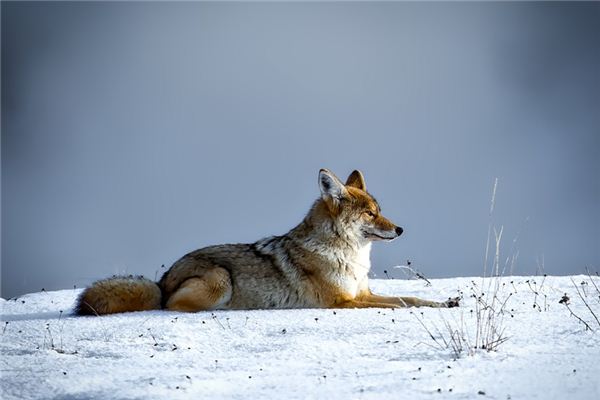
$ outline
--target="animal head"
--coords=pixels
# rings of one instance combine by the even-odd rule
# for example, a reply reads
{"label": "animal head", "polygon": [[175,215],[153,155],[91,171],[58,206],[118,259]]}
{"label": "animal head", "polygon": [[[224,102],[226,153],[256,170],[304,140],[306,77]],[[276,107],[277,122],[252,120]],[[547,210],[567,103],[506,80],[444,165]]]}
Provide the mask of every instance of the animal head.
{"label": "animal head", "polygon": [[339,228],[338,230],[360,242],[368,242],[376,240],[384,240],[391,241],[402,234],[403,229],[397,226],[382,215],[381,210],[377,202],[367,191],[364,177],[360,171],[356,170],[351,173],[345,184],[330,171],[322,168],[319,173],[319,185],[321,192],[321,201],[323,209]]}

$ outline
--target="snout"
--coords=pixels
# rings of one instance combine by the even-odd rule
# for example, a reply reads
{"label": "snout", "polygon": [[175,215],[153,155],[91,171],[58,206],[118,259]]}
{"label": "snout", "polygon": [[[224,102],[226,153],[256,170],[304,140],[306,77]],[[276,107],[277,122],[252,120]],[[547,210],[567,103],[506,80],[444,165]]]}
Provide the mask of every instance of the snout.
{"label": "snout", "polygon": [[379,229],[371,227],[370,228],[366,228],[362,230],[363,236],[371,240],[380,240],[391,241],[395,239],[400,236],[403,232],[403,228],[390,224],[391,226],[386,229]]}

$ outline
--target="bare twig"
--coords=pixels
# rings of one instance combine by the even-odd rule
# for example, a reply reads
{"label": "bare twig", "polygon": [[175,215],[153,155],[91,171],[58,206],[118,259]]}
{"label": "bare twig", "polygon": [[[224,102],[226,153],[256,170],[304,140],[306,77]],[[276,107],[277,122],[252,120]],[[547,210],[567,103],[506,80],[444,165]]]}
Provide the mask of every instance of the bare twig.
{"label": "bare twig", "polygon": [[439,348],[443,350],[447,348],[448,347],[444,345],[438,341],[431,331],[423,321],[423,320],[416,315],[416,314],[411,311],[410,313],[414,316],[430,337]]}
{"label": "bare twig", "polygon": [[569,306],[568,301],[565,301],[560,304],[564,304],[567,309],[569,310],[570,314],[571,315],[578,319],[579,321],[585,325],[586,329],[586,330],[590,330],[591,332],[595,332],[594,331],[586,321],[585,321],[573,312],[571,308]]}
{"label": "bare twig", "polygon": [[586,266],[586,271],[589,278],[596,291],[597,297],[596,295],[596,299],[600,304],[600,290],[590,272],[589,268],[587,267]]}
{"label": "bare twig", "polygon": [[584,297],[581,293],[578,287],[572,278],[571,279],[571,280],[580,298],[588,309],[594,318],[597,322],[600,327],[600,321],[597,316],[588,303]]}
{"label": "bare twig", "polygon": [[395,269],[399,269],[408,271],[411,273],[418,279],[424,280],[426,282],[426,286],[431,286],[431,282],[419,271],[411,266],[412,264],[411,262],[407,260],[407,265],[400,265],[392,267]]}

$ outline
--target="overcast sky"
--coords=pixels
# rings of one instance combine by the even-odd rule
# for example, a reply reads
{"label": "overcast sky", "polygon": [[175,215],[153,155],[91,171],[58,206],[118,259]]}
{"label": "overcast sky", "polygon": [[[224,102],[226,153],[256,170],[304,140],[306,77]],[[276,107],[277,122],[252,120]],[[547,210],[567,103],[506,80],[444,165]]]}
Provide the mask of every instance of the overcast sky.
{"label": "overcast sky", "polygon": [[152,278],[188,251],[211,244],[254,241],[266,235],[281,234],[298,224],[318,194],[318,168],[327,167],[344,179],[355,167],[363,171],[369,189],[381,204],[384,214],[406,231],[396,242],[376,244],[372,251],[373,272],[381,278],[385,268],[398,278],[404,275],[389,267],[410,261],[428,277],[482,275],[492,183],[499,178],[493,222],[503,228],[502,258],[518,253],[514,274],[552,274],[584,273],[584,267],[600,268],[600,3],[260,3],[2,3],[2,298],[27,292],[84,286],[97,279],[117,273],[143,274]]}

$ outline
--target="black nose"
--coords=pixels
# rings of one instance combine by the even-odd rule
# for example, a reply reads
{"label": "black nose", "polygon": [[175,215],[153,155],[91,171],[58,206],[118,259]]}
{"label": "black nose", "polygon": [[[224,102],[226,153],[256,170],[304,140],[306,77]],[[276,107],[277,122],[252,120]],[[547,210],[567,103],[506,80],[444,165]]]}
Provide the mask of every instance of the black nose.
{"label": "black nose", "polygon": [[398,237],[399,236],[403,233],[403,228],[399,227],[397,227],[396,226],[395,231]]}

